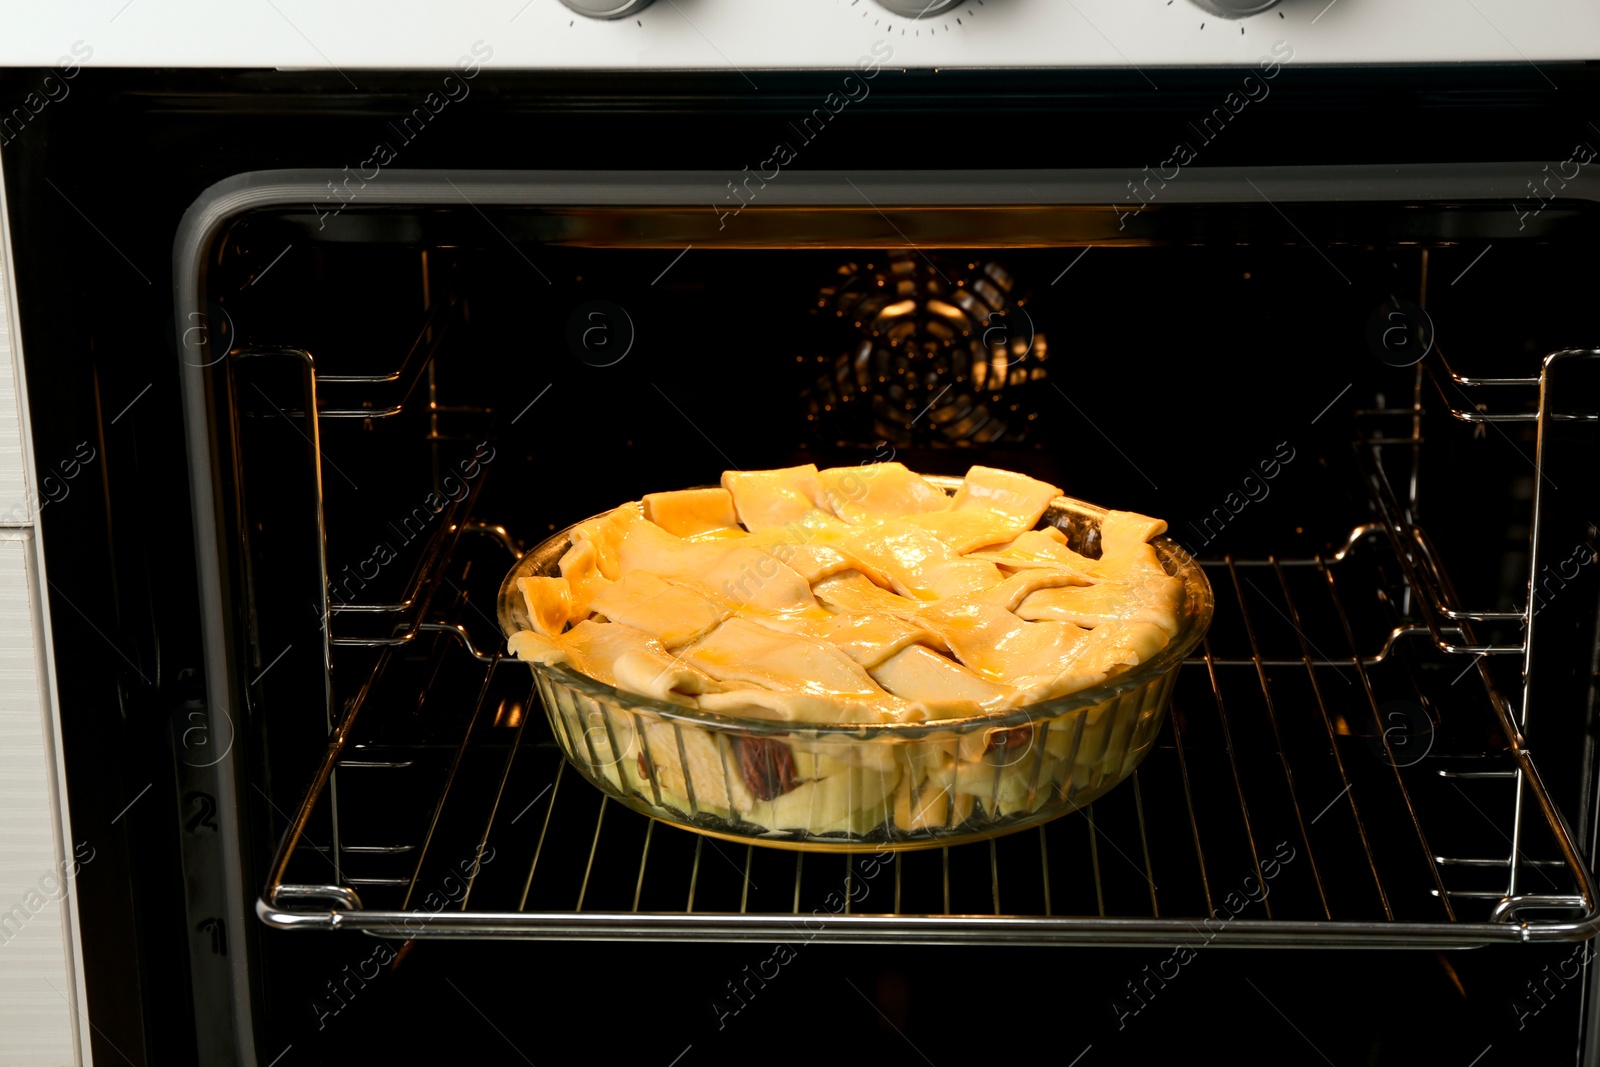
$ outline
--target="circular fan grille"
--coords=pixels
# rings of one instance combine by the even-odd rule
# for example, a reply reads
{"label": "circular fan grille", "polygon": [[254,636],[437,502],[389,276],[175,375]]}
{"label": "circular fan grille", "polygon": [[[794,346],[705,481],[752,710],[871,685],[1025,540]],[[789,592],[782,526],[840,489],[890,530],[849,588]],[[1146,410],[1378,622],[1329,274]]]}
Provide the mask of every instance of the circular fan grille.
{"label": "circular fan grille", "polygon": [[881,440],[898,446],[1013,445],[1026,441],[1036,419],[1035,401],[1046,375],[1047,346],[1044,334],[1037,332],[1021,300],[1012,299],[1013,277],[995,262],[960,262],[911,250],[897,250],[839,267],[837,282],[820,290],[816,313],[838,321],[845,336],[841,353],[815,356],[818,376],[806,394],[807,416],[819,437],[831,443],[857,445]]}

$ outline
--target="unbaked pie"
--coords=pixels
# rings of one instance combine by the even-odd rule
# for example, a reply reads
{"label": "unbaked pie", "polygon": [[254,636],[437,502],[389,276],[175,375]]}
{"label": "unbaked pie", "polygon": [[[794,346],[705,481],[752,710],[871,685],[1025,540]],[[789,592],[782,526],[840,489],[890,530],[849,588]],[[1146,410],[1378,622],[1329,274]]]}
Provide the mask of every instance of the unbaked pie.
{"label": "unbaked pie", "polygon": [[[1072,780],[1093,716],[1071,729],[971,729],[973,718],[996,717],[1100,685],[1157,655],[1184,626],[1184,580],[1171,575],[1150,541],[1166,530],[1163,521],[1116,510],[1100,515],[1097,540],[1075,552],[1063,530],[1040,521],[1062,490],[1022,474],[974,465],[952,494],[895,462],[819,470],[814,466],[723,474],[721,486],[651,494],[572,528],[556,572],[516,576],[529,627],[509,635],[510,650],[541,667],[564,666],[614,689],[722,717],[793,724],[793,730],[747,736],[642,714],[604,715],[604,724],[568,723],[568,751],[615,786],[656,806],[778,833],[863,835],[884,823],[902,831],[959,826],[977,807],[992,817],[1035,811]],[[840,743],[838,728],[943,722],[965,721],[946,741],[905,746]],[[994,749],[1026,742],[1033,758],[995,761]]]}

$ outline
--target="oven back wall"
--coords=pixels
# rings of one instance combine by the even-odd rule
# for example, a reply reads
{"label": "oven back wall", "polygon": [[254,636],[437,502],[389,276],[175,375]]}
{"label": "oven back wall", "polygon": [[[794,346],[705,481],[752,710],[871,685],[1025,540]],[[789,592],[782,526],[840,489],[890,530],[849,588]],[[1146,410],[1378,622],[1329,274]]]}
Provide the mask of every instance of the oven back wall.
{"label": "oven back wall", "polygon": [[[253,955],[256,928],[230,929],[226,942],[183,908],[183,878],[181,838],[207,829],[178,787],[172,725],[201,689],[192,542],[172,306],[171,245],[180,215],[206,186],[241,171],[283,167],[361,168],[386,143],[398,167],[726,169],[731,182],[769,157],[775,142],[833,88],[831,75],[767,74],[755,93],[736,75],[528,75],[484,69],[464,96],[421,121],[412,117],[442,75],[361,73],[356,90],[334,73],[82,70],[67,96],[4,131],[3,150],[40,474],[88,443],[100,458],[75,479],[71,496],[42,516],[43,541],[58,598],[53,611],[73,821],[106,827],[108,846],[80,877],[96,1057],[163,1063],[194,1061],[196,1028],[181,945]],[[966,164],[1030,167],[1128,167],[1130,180],[1167,157],[1191,117],[1208,113],[1233,86],[1232,74],[1171,71],[1158,97],[1135,72],[943,74],[884,70],[869,95],[804,144],[794,166],[810,169]],[[1595,96],[1595,72],[1553,64],[1542,70],[1563,88],[1556,94],[1536,71],[1519,67],[1391,72],[1285,69],[1270,98],[1207,146],[1200,165],[1567,159]],[[253,790],[246,789],[247,873],[259,886],[273,818]],[[9,70],[0,75],[0,102],[22,101],[49,71]],[[330,964],[359,945],[297,948]],[[294,983],[321,972],[294,963]],[[292,980],[269,967],[263,982]],[[337,314],[337,285],[325,294]]]}

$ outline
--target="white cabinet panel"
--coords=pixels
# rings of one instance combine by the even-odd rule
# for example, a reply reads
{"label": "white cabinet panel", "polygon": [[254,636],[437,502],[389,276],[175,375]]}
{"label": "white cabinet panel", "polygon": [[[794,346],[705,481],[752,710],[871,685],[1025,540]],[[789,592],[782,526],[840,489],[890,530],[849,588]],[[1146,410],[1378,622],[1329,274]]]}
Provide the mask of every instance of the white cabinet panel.
{"label": "white cabinet panel", "polygon": [[45,668],[39,643],[37,585],[33,578],[34,545],[32,531],[0,529],[0,1063],[8,1067],[54,1067],[79,1063],[75,1046],[77,990],[71,948],[73,940],[69,922],[69,880],[75,871],[70,848],[62,849],[59,842],[53,731],[43,683]]}
{"label": "white cabinet panel", "polygon": [[[1523,64],[1592,59],[1600,52],[1600,4],[1585,0],[1301,0],[1235,20],[1208,15],[1195,0],[973,0],[918,21],[894,15],[878,0],[659,0],[626,19],[602,21],[582,17],[557,0],[393,0],[383,5],[286,0],[266,3],[207,3],[196,0],[110,0],[102,5],[0,0],[0,65],[41,67],[32,109],[71,107],[74,79],[84,66],[217,66],[333,69],[354,88],[368,67],[434,68],[440,72],[440,91],[454,101],[474,89],[470,77],[445,79],[444,72],[552,68],[704,69],[739,72],[762,89],[753,71],[790,68],[854,69],[863,57],[889,60],[888,68],[1101,67],[1124,70],[1195,64],[1252,67],[1281,40],[1292,46],[1295,64],[1489,61]],[[865,86],[852,78],[840,91],[855,94]]]}

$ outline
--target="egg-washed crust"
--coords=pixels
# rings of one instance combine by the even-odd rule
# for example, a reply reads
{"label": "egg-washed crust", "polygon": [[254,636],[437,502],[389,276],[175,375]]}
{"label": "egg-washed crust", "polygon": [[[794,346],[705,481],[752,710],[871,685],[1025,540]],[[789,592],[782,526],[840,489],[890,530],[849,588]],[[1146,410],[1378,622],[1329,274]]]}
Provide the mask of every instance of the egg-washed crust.
{"label": "egg-washed crust", "polygon": [[[917,721],[1004,712],[1087,688],[1152,656],[1178,631],[1182,583],[1165,572],[1148,541],[1166,530],[1163,521],[1128,512],[1109,511],[1101,523],[1102,558],[1090,559],[1066,547],[1052,529],[1035,529],[1059,488],[1021,474],[974,465],[952,497],[896,462],[820,471],[814,466],[724,474],[723,487],[653,494],[575,528],[558,577],[518,582],[539,635],[561,647],[580,624],[625,626],[647,635],[668,658],[710,678],[679,694],[704,707],[699,693],[716,693],[715,711],[735,713],[746,690],[749,710],[762,716],[813,722]],[[597,661],[589,641],[573,658],[613,685],[615,672]]]}

